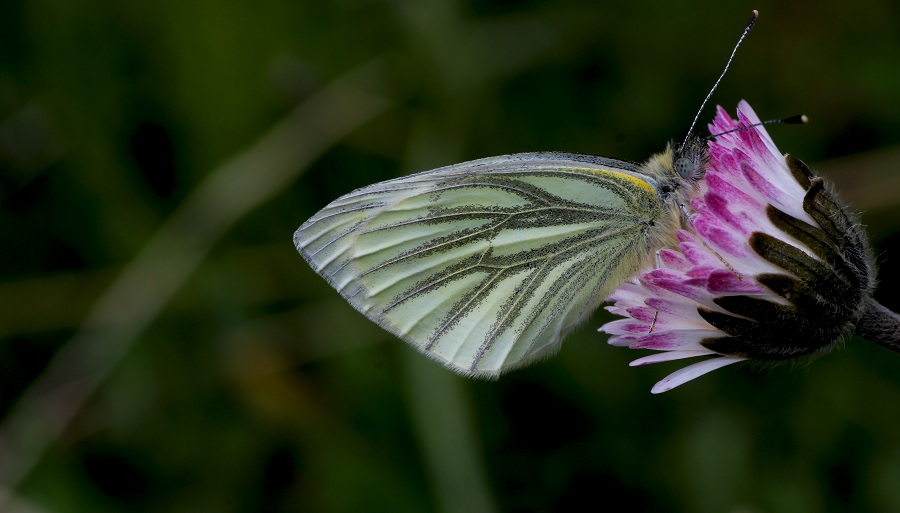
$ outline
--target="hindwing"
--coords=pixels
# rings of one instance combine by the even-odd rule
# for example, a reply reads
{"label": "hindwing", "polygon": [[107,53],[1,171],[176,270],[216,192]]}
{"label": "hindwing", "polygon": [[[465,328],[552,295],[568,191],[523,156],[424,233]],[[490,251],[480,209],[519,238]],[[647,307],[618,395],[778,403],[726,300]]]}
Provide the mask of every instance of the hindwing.
{"label": "hindwing", "polygon": [[294,237],[296,247],[313,268],[361,312],[393,334],[461,374],[490,377],[556,352],[563,336],[588,316],[613,289],[647,262],[656,225],[666,213],[652,178],[641,174],[635,164],[593,156],[557,153],[529,153],[482,159],[424,172],[358,189],[332,202],[300,227]]}

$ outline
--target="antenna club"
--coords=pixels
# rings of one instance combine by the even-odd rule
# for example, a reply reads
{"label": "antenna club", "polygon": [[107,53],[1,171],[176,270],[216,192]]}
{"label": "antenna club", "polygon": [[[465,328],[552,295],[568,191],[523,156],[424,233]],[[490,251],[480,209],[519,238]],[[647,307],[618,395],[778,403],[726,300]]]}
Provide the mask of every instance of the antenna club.
{"label": "antenna club", "polygon": [[785,124],[807,124],[809,120],[807,116],[803,114],[791,116],[777,120],[772,120],[764,122],[764,124],[776,123]]}
{"label": "antenna club", "polygon": [[749,129],[766,125],[777,124],[806,124],[809,118],[805,115],[795,115],[785,118],[768,120],[746,125],[742,124],[735,128],[715,134],[710,135],[706,140],[711,140],[721,136],[736,132],[740,132]]}
{"label": "antenna club", "polygon": [[750,18],[747,23],[746,30],[748,30],[753,27],[758,18],[759,13],[756,9],[752,10]]}

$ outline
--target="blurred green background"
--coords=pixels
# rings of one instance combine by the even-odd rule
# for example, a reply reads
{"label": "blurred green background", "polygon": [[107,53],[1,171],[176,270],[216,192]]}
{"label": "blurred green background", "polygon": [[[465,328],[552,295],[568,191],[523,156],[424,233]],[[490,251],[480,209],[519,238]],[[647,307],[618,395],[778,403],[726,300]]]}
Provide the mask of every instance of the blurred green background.
{"label": "blurred green background", "polygon": [[900,511],[900,356],[856,338],[811,365],[723,369],[659,397],[648,389],[681,363],[631,369],[626,364],[639,353],[610,347],[595,329],[609,318],[601,311],[549,361],[490,382],[464,381],[427,360],[361,317],[304,264],[290,242],[295,227],[334,198],[368,183],[459,161],[518,151],[563,150],[641,161],[684,133],[754,7],[761,17],[712,101],[730,109],[746,98],[763,119],[806,113],[811,125],[769,129],[780,148],[819,168],[863,215],[881,264],[879,300],[898,311],[900,278],[900,6],[891,0],[796,2],[608,2],[529,0],[260,0],[3,0],[0,11],[0,510],[22,512],[485,512],[608,510],[693,512]]}

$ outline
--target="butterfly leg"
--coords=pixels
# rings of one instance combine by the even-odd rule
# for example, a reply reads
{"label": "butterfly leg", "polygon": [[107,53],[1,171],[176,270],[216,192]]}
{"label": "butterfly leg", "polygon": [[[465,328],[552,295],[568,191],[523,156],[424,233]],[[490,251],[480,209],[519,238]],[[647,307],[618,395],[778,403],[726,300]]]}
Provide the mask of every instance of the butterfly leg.
{"label": "butterfly leg", "polygon": [[[658,318],[659,312],[658,310],[654,312],[654,317],[649,329],[648,334],[653,333]],[[662,262],[660,254],[661,254],[661,250],[657,250],[655,254],[655,258],[656,268],[658,269],[662,268]]]}

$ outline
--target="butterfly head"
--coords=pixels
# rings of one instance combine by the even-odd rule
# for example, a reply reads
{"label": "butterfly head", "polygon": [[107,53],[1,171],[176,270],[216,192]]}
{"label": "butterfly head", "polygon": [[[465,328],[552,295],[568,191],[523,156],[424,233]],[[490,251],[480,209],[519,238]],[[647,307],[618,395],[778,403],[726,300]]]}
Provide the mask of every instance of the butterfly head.
{"label": "butterfly head", "polygon": [[687,184],[694,185],[703,179],[707,165],[709,161],[709,154],[708,141],[699,137],[691,136],[682,147],[677,150],[673,151],[673,168],[675,175]]}
{"label": "butterfly head", "polygon": [[697,186],[704,176],[709,159],[708,141],[698,137],[691,137],[680,148],[670,144],[665,151],[650,158],[642,167],[642,172],[654,178],[654,182],[657,192],[664,203],[672,205],[677,208],[689,202],[690,198],[696,193]]}

